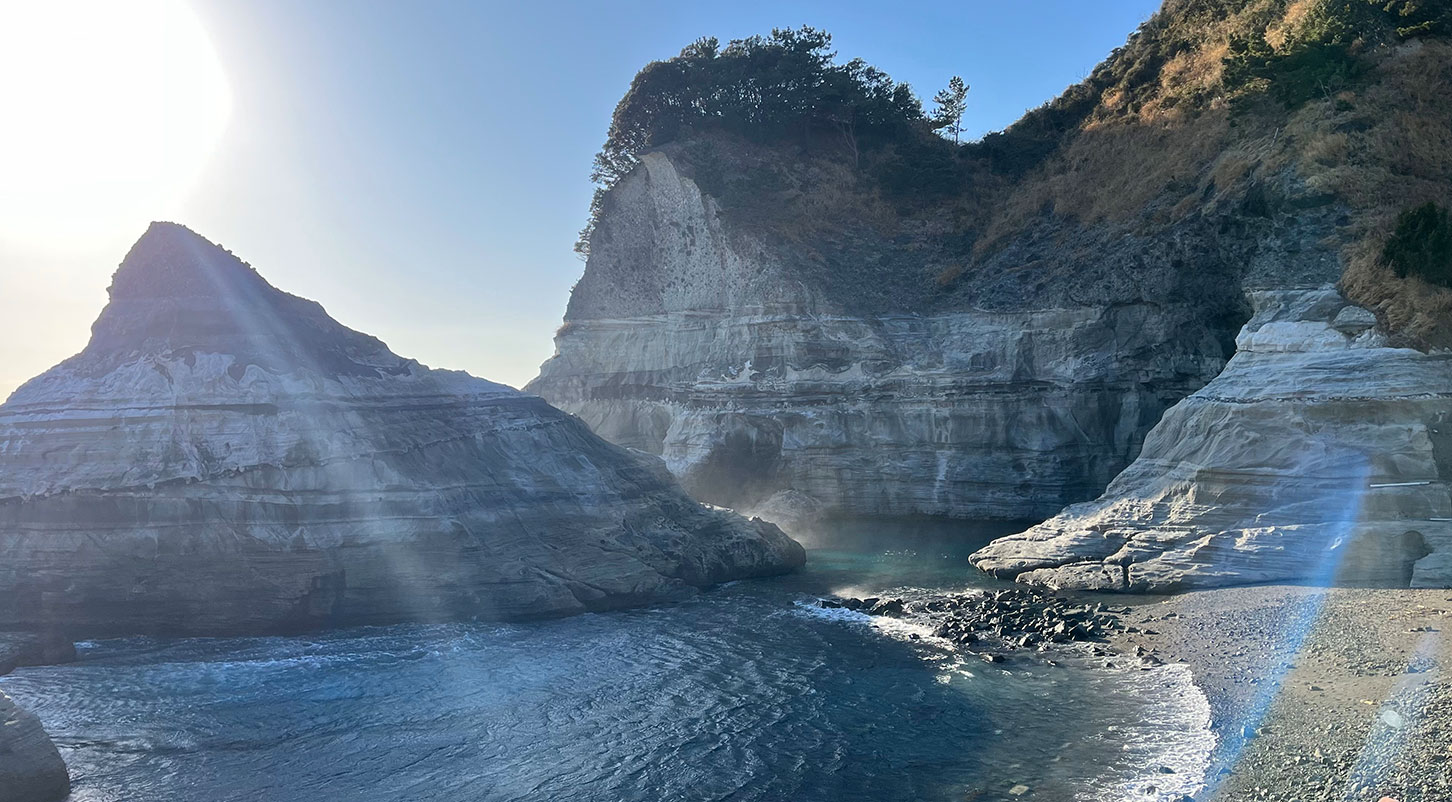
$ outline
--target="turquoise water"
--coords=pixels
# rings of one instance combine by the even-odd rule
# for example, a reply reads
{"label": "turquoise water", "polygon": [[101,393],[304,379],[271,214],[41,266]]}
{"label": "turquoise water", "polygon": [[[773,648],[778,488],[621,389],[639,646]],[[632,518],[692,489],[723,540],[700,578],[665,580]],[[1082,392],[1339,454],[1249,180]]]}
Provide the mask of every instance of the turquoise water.
{"label": "turquoise water", "polygon": [[[815,607],[819,593],[914,594],[988,584],[969,569],[964,558],[992,530],[962,525],[916,528],[844,525],[830,546],[811,549],[808,570],[787,578],[736,583],[670,606],[519,625],[396,626],[294,638],[118,640],[82,644],[77,664],[19,671],[0,686],[42,718],[72,769],[75,802],[242,800],[820,800],[1167,799],[1192,788],[1207,736],[1180,673],[1112,672],[1022,660],[992,667],[923,636],[928,627]],[[1029,786],[1028,795],[1006,796],[1017,783]]]}

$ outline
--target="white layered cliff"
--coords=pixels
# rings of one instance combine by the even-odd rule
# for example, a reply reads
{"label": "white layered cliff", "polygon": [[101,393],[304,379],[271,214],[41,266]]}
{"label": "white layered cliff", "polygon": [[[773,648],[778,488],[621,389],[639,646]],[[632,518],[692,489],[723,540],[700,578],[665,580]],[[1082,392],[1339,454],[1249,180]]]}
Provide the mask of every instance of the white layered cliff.
{"label": "white layered cliff", "polygon": [[1216,379],[1171,409],[1147,436],[1142,453],[1096,501],[1072,506],[1044,524],[996,541],[973,556],[976,566],[995,574],[1051,587],[1162,591],[1215,585],[1287,580],[1371,582],[1447,587],[1452,579],[1452,355],[1394,347],[1373,329],[1374,318],[1330,289],[1253,292],[1256,313],[1237,339],[1237,353]]}
{"label": "white layered cliff", "polygon": [[1169,406],[1213,377],[1223,364],[1222,346],[1190,305],[1144,301],[1074,305],[1029,298],[1021,309],[864,312],[830,299],[786,264],[796,251],[729,226],[715,203],[663,153],[653,153],[613,190],[592,241],[591,257],[556,341],[557,351],[528,389],[585,420],[599,435],[659,456],[697,497],[743,509],[773,508],[776,493],[805,497],[824,515],[927,515],[1006,519],[1042,518],[1097,494],[1138,452],[1143,435]]}
{"label": "white layered cliff", "polygon": [[700,506],[687,497],[658,463],[607,443],[540,399],[462,373],[433,370],[392,353],[381,341],[337,324],[315,303],[278,291],[233,256],[180,226],[155,223],[123,262],[86,350],[20,387],[0,409],[0,627],[79,633],[275,631],[331,625],[408,620],[509,619],[569,614],[673,598],[716,582],[789,570],[803,561],[802,549],[771,526]]}

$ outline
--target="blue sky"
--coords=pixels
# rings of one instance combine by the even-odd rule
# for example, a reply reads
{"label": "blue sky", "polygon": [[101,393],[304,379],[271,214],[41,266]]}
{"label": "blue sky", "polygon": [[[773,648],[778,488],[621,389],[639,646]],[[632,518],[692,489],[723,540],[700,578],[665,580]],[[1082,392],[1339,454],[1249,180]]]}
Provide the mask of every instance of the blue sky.
{"label": "blue sky", "polygon": [[[520,386],[553,351],[551,337],[583,265],[570,250],[588,208],[590,159],[602,141],[612,109],[638,68],[706,34],[728,39],[806,23],[830,31],[841,58],[862,57],[928,97],[957,73],[971,85],[967,123],[974,135],[1001,128],[1082,77],[1159,5],[1149,0],[924,3],[806,2],[654,2],[575,3],[391,2],[365,0],[194,0],[191,6],[206,30],[230,86],[231,114],[210,159],[182,200],[162,212],[228,247],[285,290],[319,300],[341,322],[381,337],[401,354]],[[56,308],[41,328],[53,335],[1,354],[0,392],[77,350],[103,301],[107,278],[140,229],[79,255],[59,256],[32,247],[25,258],[56,267],[56,298],[28,298],[27,309]],[[0,340],[20,336],[14,318],[0,321]],[[13,252],[0,273],[18,268]]]}

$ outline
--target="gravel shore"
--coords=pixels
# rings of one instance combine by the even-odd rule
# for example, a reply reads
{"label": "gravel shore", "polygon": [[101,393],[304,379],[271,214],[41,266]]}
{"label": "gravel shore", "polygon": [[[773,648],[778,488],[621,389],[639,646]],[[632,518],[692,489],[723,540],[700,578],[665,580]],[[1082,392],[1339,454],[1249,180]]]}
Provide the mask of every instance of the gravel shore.
{"label": "gravel shore", "polygon": [[1245,800],[1395,800],[1399,802],[1452,802],[1452,674],[1452,590],[1259,586],[1198,591],[1170,597],[1141,597],[1122,600],[1124,629],[1109,636],[1115,651],[1132,655],[1139,649],[1163,661],[1187,663],[1210,702],[1219,740],[1206,791],[1196,799],[1230,802]]}

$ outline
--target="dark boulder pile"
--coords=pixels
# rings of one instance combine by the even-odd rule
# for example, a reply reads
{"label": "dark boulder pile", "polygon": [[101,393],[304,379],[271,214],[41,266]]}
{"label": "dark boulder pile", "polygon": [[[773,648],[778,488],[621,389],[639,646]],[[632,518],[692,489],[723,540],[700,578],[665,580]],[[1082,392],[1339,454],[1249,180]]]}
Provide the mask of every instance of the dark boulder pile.
{"label": "dark boulder pile", "polygon": [[[945,593],[922,599],[832,597],[819,600],[822,608],[851,610],[869,615],[911,619],[933,626],[932,635],[963,647],[973,647],[977,651],[987,648],[1009,651],[1030,648],[1046,649],[1052,645],[1079,642],[1104,643],[1111,634],[1126,629],[1118,617],[1127,609],[1096,603],[1083,603],[1032,588],[1012,588],[993,592]],[[980,656],[988,662],[1003,662],[1002,654],[982,651]],[[1106,656],[1108,652],[1096,646],[1091,652],[1096,656]],[[1135,655],[1146,660],[1153,660],[1147,655]]]}

